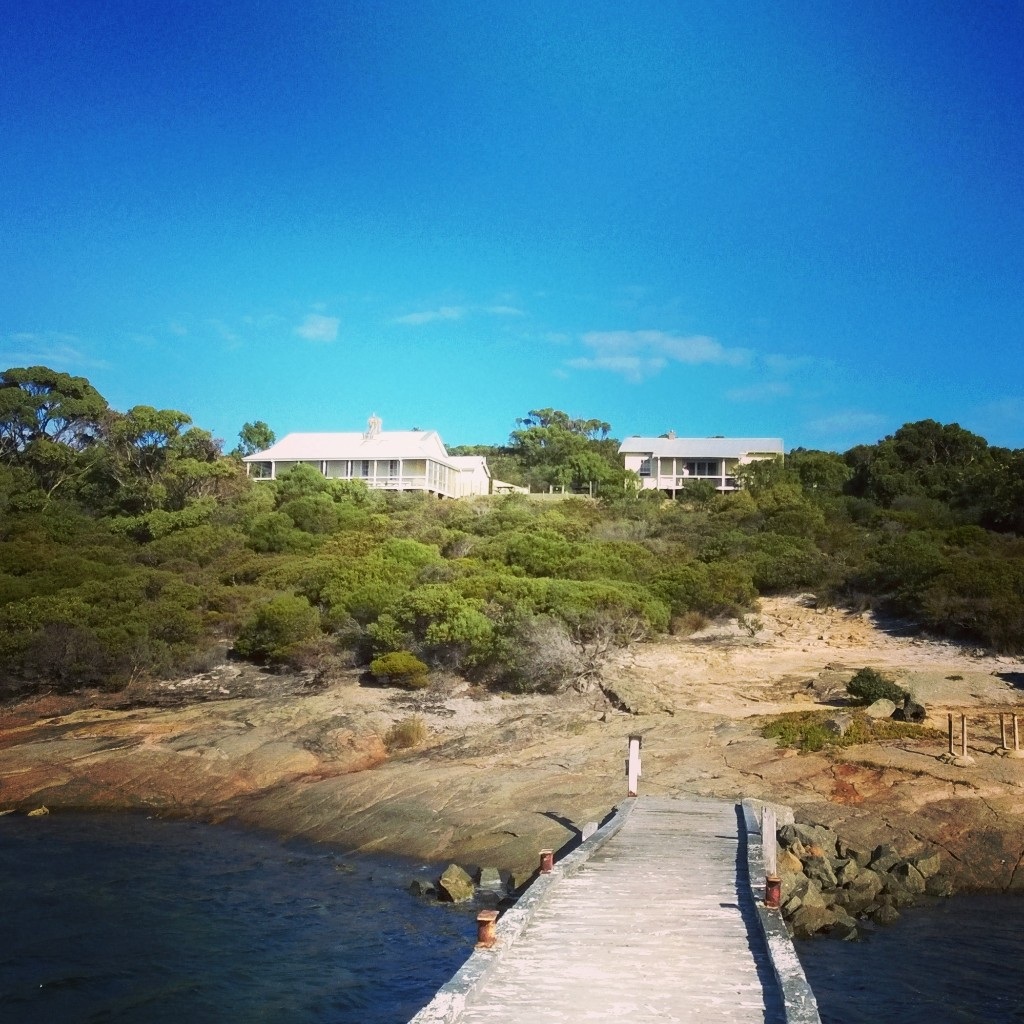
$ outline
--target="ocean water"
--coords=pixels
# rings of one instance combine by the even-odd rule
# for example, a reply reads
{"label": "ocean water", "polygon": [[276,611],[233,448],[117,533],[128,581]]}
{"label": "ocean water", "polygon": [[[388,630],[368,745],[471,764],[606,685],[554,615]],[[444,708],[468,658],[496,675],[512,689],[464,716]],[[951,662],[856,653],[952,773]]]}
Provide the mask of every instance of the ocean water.
{"label": "ocean water", "polygon": [[[405,890],[412,877],[435,877],[441,866],[394,858],[352,856],[328,847],[225,827],[112,815],[54,815],[38,819],[0,817],[0,1021],[4,1024],[234,1024],[348,1024],[392,1024],[407,1021],[464,962],[475,940],[475,906],[451,907],[417,899]],[[798,951],[818,1000],[824,1024],[1024,1024],[1024,896],[960,896],[907,910],[899,923],[854,944],[821,939],[798,944]]]}
{"label": "ocean water", "polygon": [[230,828],[129,816],[55,815],[36,819],[0,817],[0,1020],[6,1024],[192,1024],[237,1022],[287,1024],[390,1024],[407,1020],[465,962],[475,939],[475,908],[440,905],[414,897],[405,890],[411,878],[436,876],[438,867],[399,859],[347,855],[332,848]]}
{"label": "ocean water", "polygon": [[848,943],[823,938],[797,943],[797,951],[818,1002],[823,1024],[1015,1024],[1024,1021],[1024,896],[979,894],[958,896],[905,910],[900,921],[891,927],[875,929],[864,941]]}

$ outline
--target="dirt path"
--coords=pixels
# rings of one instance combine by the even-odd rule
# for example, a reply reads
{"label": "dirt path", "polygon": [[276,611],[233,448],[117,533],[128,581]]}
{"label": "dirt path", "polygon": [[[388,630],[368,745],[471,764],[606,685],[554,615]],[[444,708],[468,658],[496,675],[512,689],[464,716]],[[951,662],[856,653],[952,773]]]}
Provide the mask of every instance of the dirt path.
{"label": "dirt path", "polygon": [[[209,675],[136,695],[138,706],[121,706],[116,698],[37,699],[0,712],[0,808],[113,807],[248,823],[359,847],[530,870],[541,847],[561,847],[580,824],[601,818],[625,793],[622,763],[629,734],[643,735],[644,792],[764,797],[795,805],[802,816],[831,823],[864,842],[894,841],[908,851],[938,845],[961,884],[1024,889],[1024,763],[997,756],[998,719],[981,713],[1024,708],[1024,663],[913,637],[893,624],[884,629],[869,616],[815,609],[797,599],[765,599],[758,617],[630,649],[607,666],[606,681],[633,713],[613,710],[599,694],[500,697],[451,682],[417,695],[363,686],[353,672],[316,691],[303,679],[267,675],[229,664]],[[885,670],[926,705],[931,722],[944,730],[947,710],[970,712],[974,768],[958,768],[942,762],[945,738],[850,747],[836,755],[797,755],[759,737],[763,717],[786,710],[836,706],[852,672],[865,665]],[[415,714],[427,725],[428,740],[412,751],[388,751],[385,739],[391,726]],[[178,700],[184,692],[191,702],[161,708],[151,702]]]}

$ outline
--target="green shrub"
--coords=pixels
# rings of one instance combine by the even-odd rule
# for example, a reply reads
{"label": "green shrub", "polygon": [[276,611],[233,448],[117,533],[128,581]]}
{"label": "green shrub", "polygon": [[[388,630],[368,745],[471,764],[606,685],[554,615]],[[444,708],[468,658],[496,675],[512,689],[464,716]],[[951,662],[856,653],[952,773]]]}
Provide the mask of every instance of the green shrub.
{"label": "green shrub", "polygon": [[835,715],[831,711],[802,711],[785,713],[770,719],[762,729],[762,737],[777,739],[779,746],[794,748],[803,753],[815,752],[827,747],[841,748],[871,742],[924,738],[938,738],[942,733],[929,727],[886,719],[873,720],[863,713],[855,713],[846,732],[841,736],[825,724]]}
{"label": "green shrub", "polygon": [[857,703],[866,705],[871,704],[880,699],[887,699],[893,701],[897,705],[901,704],[908,695],[907,691],[900,687],[893,681],[872,668],[862,668],[853,677],[847,685],[847,692],[856,699]]}
{"label": "green shrub", "polygon": [[382,655],[371,662],[370,673],[379,680],[388,684],[401,686],[407,689],[421,689],[428,685],[428,666],[409,651],[396,651]]}
{"label": "green shrub", "polygon": [[257,609],[241,630],[235,644],[235,649],[241,656],[257,660],[280,661],[287,657],[289,648],[310,638],[319,631],[320,619],[318,611],[310,605],[307,598],[293,595],[279,595]]}

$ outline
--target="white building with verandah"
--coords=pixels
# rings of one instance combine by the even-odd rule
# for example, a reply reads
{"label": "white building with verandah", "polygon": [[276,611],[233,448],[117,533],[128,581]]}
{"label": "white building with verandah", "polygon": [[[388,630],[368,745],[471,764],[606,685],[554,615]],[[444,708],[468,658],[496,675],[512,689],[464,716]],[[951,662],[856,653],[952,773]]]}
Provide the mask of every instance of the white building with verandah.
{"label": "white building with verandah", "polygon": [[417,491],[453,498],[491,493],[491,475],[483,456],[450,456],[436,431],[383,431],[380,418],[372,416],[364,433],[291,433],[267,449],[244,458],[248,477],[257,480],[275,480],[288,469],[300,464],[313,465],[328,479],[361,480],[371,489],[395,491]]}
{"label": "white building with verandah", "polygon": [[719,493],[735,491],[741,488],[735,475],[738,468],[763,459],[782,459],[784,454],[782,438],[729,438],[720,436],[704,438],[679,438],[670,432],[662,437],[630,436],[620,444],[619,453],[623,458],[625,469],[637,473],[642,489],[661,489],[673,497],[693,481],[709,481]]}

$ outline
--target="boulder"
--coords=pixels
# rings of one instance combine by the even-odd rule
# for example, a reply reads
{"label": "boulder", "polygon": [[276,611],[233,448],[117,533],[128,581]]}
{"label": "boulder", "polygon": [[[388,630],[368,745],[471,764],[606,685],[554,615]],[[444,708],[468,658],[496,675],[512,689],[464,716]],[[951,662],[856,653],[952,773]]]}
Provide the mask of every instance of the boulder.
{"label": "boulder", "polygon": [[880,925],[892,925],[899,919],[900,915],[898,911],[893,907],[887,904],[882,904],[872,913],[871,918],[874,922]]}
{"label": "boulder", "polygon": [[860,938],[860,930],[857,924],[854,920],[850,919],[849,921],[839,921],[828,930],[829,937],[837,939],[841,941],[858,941]]}
{"label": "boulder", "polygon": [[[817,933],[830,928],[837,924],[841,919],[836,912],[823,907],[803,905],[797,910],[790,922],[795,938],[808,938]],[[846,917],[845,913],[842,917]]]}
{"label": "boulder", "polygon": [[819,883],[811,879],[807,879],[794,890],[793,895],[801,900],[801,907],[813,907],[824,908],[826,903]]}
{"label": "boulder", "polygon": [[803,872],[803,864],[799,857],[789,850],[781,849],[777,855],[777,869],[780,875],[793,874],[799,874]]}
{"label": "boulder", "polygon": [[861,867],[867,867],[871,858],[871,853],[858,847],[853,846],[844,840],[840,839],[837,843],[837,852],[840,857],[853,860]]}
{"label": "boulder", "polygon": [[863,892],[868,891],[875,895],[883,889],[883,878],[878,872],[871,868],[861,868],[858,872],[847,884],[847,888],[854,891]]}
{"label": "boulder", "polygon": [[892,701],[886,698],[880,698],[864,709],[864,714],[871,719],[880,719],[891,718],[896,710],[896,704]]}
{"label": "boulder", "polygon": [[903,861],[892,869],[890,875],[898,880],[900,885],[908,894],[919,895],[925,892],[926,885],[924,877],[916,867],[908,861]]}
{"label": "boulder", "polygon": [[937,852],[927,855],[921,855],[908,859],[914,865],[924,878],[927,879],[937,874],[941,867],[941,855]]}
{"label": "boulder", "polygon": [[836,852],[836,845],[838,837],[835,832],[823,825],[813,825],[798,823],[791,827],[795,833],[795,837],[807,849],[817,847],[824,856],[834,856]]}
{"label": "boulder", "polygon": [[432,896],[436,894],[436,887],[432,882],[421,879],[413,879],[408,886],[408,891],[415,896],[422,897]]}
{"label": "boulder", "polygon": [[928,896],[946,897],[950,896],[954,893],[954,888],[950,879],[944,875],[938,874],[926,879],[926,886],[925,891]]}
{"label": "boulder", "polygon": [[901,856],[892,847],[887,844],[881,844],[873,850],[869,863],[869,867],[873,870],[880,873],[887,872],[902,860]]}
{"label": "boulder", "polygon": [[824,729],[833,735],[839,737],[844,736],[849,729],[853,722],[853,716],[847,713],[842,713],[825,720],[823,724]]}
{"label": "boulder", "polygon": [[838,865],[834,865],[835,877],[839,886],[848,886],[857,876],[861,872],[861,868],[855,859],[841,860]]}
{"label": "boulder", "polygon": [[896,720],[917,723],[921,723],[925,721],[927,713],[923,705],[915,701],[908,695],[904,700],[902,707],[896,709],[891,717]]}
{"label": "boulder", "polygon": [[469,874],[456,864],[451,864],[441,876],[438,885],[440,898],[455,903],[467,901],[473,898],[475,891],[474,884]]}
{"label": "boulder", "polygon": [[835,888],[837,884],[837,879],[830,862],[827,858],[819,856],[813,856],[804,861],[804,872],[808,878],[818,882],[822,890]]}

